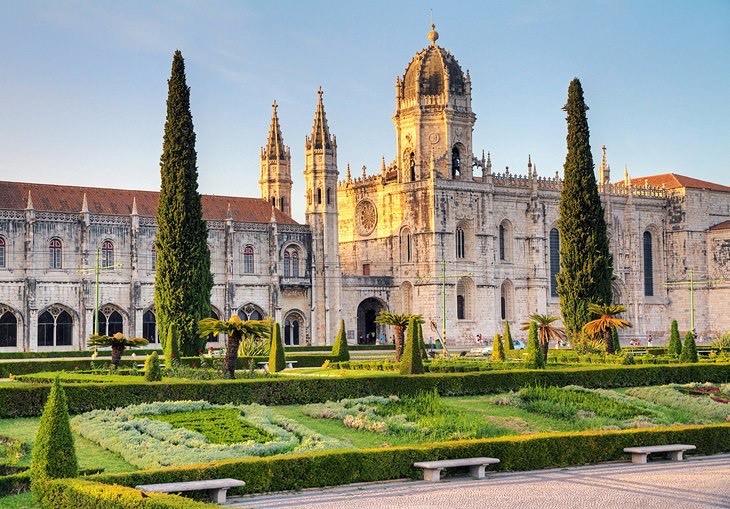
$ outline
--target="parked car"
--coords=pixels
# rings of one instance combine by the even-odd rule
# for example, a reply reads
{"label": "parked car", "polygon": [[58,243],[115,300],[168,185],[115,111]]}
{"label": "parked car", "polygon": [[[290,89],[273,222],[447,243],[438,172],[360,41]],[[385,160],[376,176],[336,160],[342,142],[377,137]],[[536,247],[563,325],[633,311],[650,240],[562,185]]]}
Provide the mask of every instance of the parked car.
{"label": "parked car", "polygon": [[[517,339],[513,339],[513,345],[515,350],[521,350],[526,348],[525,343],[521,340]],[[488,345],[481,348],[481,353],[484,355],[491,355],[493,349],[493,345]]]}

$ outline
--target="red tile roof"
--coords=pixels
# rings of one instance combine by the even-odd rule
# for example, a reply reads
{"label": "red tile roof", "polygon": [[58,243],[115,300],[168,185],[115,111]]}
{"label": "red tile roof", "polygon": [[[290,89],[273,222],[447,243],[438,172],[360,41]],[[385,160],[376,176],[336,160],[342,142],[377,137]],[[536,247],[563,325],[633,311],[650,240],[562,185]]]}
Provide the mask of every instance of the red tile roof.
{"label": "red tile roof", "polygon": [[730,220],[728,220],[715,225],[714,225],[709,228],[710,231],[723,230],[730,230]]}
{"label": "red tile roof", "polygon": [[[135,198],[139,216],[155,217],[159,198],[159,192],[86,187],[66,186],[18,182],[0,181],[0,209],[21,210],[26,208],[30,191],[34,210],[40,211],[78,213],[82,210],[83,197],[86,193],[89,212],[93,214],[131,215],[133,202]],[[228,215],[229,203],[233,220],[242,222],[267,223],[271,220],[272,206],[264,200],[257,198],[231,197],[211,195],[202,195],[203,218],[207,220],[225,220]],[[274,213],[277,224],[298,224],[294,219],[275,208]]]}
{"label": "red tile roof", "polygon": [[730,187],[701,180],[673,173],[655,175],[643,177],[632,178],[632,184],[636,187],[643,187],[648,180],[648,186],[661,188],[663,186],[669,189],[683,188],[706,189],[714,191],[719,191],[730,192]]}

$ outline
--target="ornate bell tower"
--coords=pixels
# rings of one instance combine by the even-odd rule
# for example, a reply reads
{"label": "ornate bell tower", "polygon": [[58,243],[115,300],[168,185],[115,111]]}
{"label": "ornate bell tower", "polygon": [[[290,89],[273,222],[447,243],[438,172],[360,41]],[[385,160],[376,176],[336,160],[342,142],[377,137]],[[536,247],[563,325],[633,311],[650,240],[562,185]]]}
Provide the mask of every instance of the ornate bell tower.
{"label": "ornate bell tower", "polygon": [[277,112],[277,105],[275,101],[272,106],[272,118],[266,146],[262,147],[260,157],[261,173],[259,182],[262,198],[286,214],[291,216],[291,192],[292,188],[291,169],[291,157],[289,147],[284,145]]}

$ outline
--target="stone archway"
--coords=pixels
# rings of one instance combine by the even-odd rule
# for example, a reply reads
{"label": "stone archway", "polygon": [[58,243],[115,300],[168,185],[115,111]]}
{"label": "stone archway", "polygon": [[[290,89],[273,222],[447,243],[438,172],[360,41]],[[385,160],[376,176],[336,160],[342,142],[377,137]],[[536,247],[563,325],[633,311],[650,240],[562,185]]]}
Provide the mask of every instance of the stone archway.
{"label": "stone archway", "polygon": [[371,297],[364,300],[359,304],[357,312],[357,340],[358,344],[375,344],[377,340],[385,331],[384,327],[374,322],[379,312],[387,310],[385,303],[379,299]]}

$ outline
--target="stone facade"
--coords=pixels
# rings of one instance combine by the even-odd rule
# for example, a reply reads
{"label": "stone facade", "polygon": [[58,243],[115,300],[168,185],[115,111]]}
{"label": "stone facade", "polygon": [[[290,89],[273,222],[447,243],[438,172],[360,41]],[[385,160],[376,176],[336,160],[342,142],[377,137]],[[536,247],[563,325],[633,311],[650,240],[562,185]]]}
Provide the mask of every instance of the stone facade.
{"label": "stone facade", "polygon": [[[290,151],[284,144],[275,102],[267,142],[261,151],[260,199],[203,195],[203,212],[208,224],[214,285],[211,300],[216,316],[273,317],[282,323],[287,344],[330,344],[344,318],[349,342],[372,342],[393,332],[373,322],[379,310],[421,314],[427,319],[426,337],[446,334],[447,344],[469,346],[478,333],[490,338],[507,318],[515,327],[532,312],[560,314],[554,277],[559,268],[557,220],[561,178],[540,176],[529,155],[524,174],[493,171],[489,154],[474,155],[472,132],[477,117],[471,108],[471,80],[448,51],[438,45],[435,28],[429,34],[430,45],[416,55],[396,82],[396,155],[389,164],[383,159],[377,172],[353,177],[349,165],[339,183],[336,137],[330,133],[320,89],[311,134],[305,138],[305,225],[297,224],[290,216],[292,185]],[[101,331],[117,331],[156,340],[153,305],[155,216],[158,193],[0,182],[0,351],[81,349],[94,326],[97,249],[104,269],[99,271],[99,315]],[[672,318],[685,330],[693,326],[704,337],[730,328],[730,187],[670,173],[632,180],[625,169],[623,179],[613,183],[605,147],[597,175],[614,259],[614,300],[625,305],[636,336],[664,337]]]}

